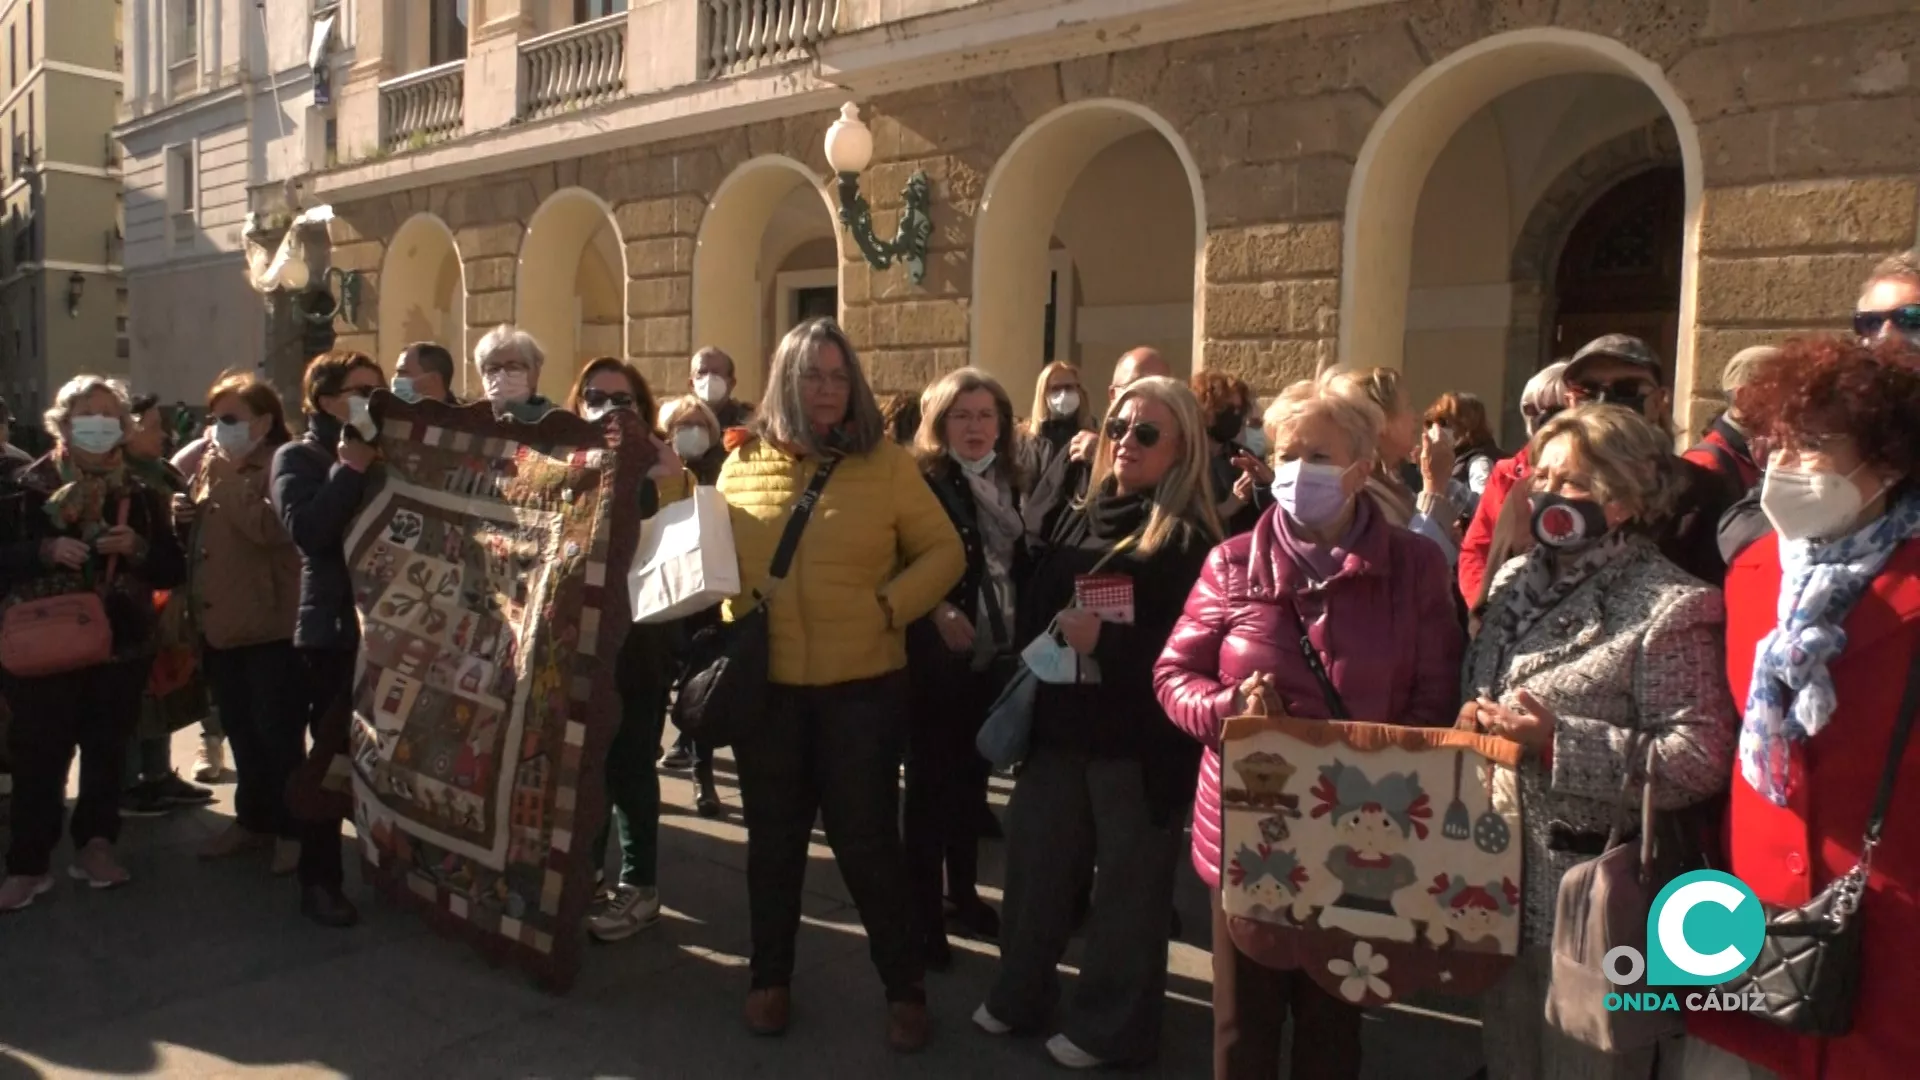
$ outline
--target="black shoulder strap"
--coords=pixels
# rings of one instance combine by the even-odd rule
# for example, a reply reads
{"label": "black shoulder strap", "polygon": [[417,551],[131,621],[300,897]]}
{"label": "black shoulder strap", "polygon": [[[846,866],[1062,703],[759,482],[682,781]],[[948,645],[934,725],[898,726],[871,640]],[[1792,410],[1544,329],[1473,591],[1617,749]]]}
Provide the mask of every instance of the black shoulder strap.
{"label": "black shoulder strap", "polygon": [[1866,845],[1869,850],[1879,840],[1916,713],[1920,711],[1920,650],[1915,650],[1908,671],[1905,689],[1895,724],[1889,755],[1885,764],[1866,832]]}
{"label": "black shoulder strap", "polygon": [[1351,716],[1317,649],[1313,644],[1305,623],[1293,598],[1288,597],[1283,605],[1300,634],[1299,648],[1303,658],[1319,685],[1333,720],[1350,720]]}
{"label": "black shoulder strap", "polygon": [[826,484],[842,459],[837,456],[829,456],[822,461],[808,486],[794,506],[775,552],[769,573],[770,579],[777,581],[785,577],[797,552],[797,546]]}

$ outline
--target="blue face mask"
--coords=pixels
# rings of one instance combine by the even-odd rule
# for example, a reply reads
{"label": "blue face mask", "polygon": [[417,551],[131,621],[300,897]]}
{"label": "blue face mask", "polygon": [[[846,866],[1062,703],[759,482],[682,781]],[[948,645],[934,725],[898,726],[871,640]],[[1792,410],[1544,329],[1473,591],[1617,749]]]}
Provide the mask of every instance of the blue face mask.
{"label": "blue face mask", "polygon": [[421,395],[415,387],[412,379],[408,377],[396,376],[391,383],[391,392],[397,397],[406,402],[413,403],[421,400]]}
{"label": "blue face mask", "polygon": [[1265,460],[1269,447],[1268,440],[1262,424],[1256,420],[1245,428],[1241,436],[1240,442],[1248,451],[1258,458]]}

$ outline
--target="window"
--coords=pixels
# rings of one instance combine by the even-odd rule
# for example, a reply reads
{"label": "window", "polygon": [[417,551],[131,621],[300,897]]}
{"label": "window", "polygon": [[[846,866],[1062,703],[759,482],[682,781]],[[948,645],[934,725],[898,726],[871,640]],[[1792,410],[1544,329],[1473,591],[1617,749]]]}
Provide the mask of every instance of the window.
{"label": "window", "polygon": [[469,0],[431,0],[429,34],[429,65],[433,66],[465,59],[467,55]]}
{"label": "window", "polygon": [[27,135],[26,147],[28,155],[31,157],[37,153],[37,125],[34,92],[28,92],[26,105]]}
{"label": "window", "polygon": [[25,7],[24,28],[26,47],[26,60],[27,64],[30,70],[34,63],[34,10],[33,5],[30,1]]}
{"label": "window", "polygon": [[168,15],[168,60],[170,64],[178,64],[197,57],[198,33],[198,0],[169,0]]}
{"label": "window", "polygon": [[194,154],[192,145],[180,145],[166,149],[166,189],[170,211],[176,215],[192,215],[196,207],[195,196]]}
{"label": "window", "polygon": [[628,11],[628,0],[574,0],[574,20],[576,24],[582,23]]}
{"label": "window", "polygon": [[16,87],[19,83],[18,54],[18,26],[9,26],[9,88]]}

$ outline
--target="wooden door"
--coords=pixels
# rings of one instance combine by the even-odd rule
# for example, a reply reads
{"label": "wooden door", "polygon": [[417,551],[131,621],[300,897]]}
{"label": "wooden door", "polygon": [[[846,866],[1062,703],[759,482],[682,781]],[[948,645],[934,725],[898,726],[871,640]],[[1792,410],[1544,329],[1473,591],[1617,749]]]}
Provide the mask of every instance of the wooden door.
{"label": "wooden door", "polygon": [[1678,167],[1660,167],[1627,179],[1603,194],[1575,225],[1562,252],[1555,280],[1553,354],[1569,356],[1587,342],[1608,333],[1626,333],[1642,338],[1659,353],[1671,387],[1677,346],[1684,195],[1682,172]]}

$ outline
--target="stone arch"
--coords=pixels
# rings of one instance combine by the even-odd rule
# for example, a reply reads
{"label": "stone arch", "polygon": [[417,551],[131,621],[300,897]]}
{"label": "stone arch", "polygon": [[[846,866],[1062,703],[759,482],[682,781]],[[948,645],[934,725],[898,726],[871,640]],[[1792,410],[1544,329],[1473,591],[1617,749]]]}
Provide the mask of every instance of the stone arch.
{"label": "stone arch", "polygon": [[[1510,275],[1513,286],[1513,321],[1509,337],[1504,383],[1508,402],[1517,401],[1525,385],[1552,347],[1553,304],[1559,256],[1573,230],[1593,205],[1620,183],[1658,167],[1682,165],[1679,141],[1672,124],[1664,118],[1614,138],[1589,151],[1561,174],[1531,208],[1512,250]],[[1502,415],[1508,429],[1502,433],[1508,445],[1516,444],[1520,435],[1516,410],[1506,408]]]}
{"label": "stone arch", "polygon": [[836,280],[845,254],[833,199],[816,171],[790,157],[771,153],[743,162],[720,183],[703,217],[693,257],[691,293],[693,345],[719,347],[736,360],[736,397],[756,401],[763,387],[771,341],[767,339],[768,315],[764,304],[780,266],[762,266],[769,242],[769,230],[782,208],[798,201],[811,208],[811,201],[796,193],[809,186],[817,193],[834,244]]}
{"label": "stone arch", "polygon": [[1396,96],[1373,125],[1356,163],[1345,207],[1338,357],[1342,365],[1403,365],[1413,226],[1420,198],[1433,163],[1465,122],[1497,97],[1535,81],[1557,75],[1604,74],[1639,81],[1658,100],[1672,126],[1684,173],[1685,203],[1678,348],[1675,362],[1677,403],[1688,402],[1693,377],[1703,164],[1698,131],[1680,96],[1657,64],[1614,38],[1556,28],[1536,28],[1493,35],[1461,49],[1428,67]]}
{"label": "stone arch", "polygon": [[455,235],[441,217],[422,211],[405,220],[385,248],[378,277],[377,358],[390,375],[403,347],[417,341],[435,341],[447,347],[458,358],[466,351],[466,293],[464,267]]}
{"label": "stone arch", "polygon": [[1149,107],[1126,99],[1101,98],[1065,104],[1033,122],[1013,140],[988,175],[976,219],[971,304],[970,363],[996,375],[1017,401],[1024,401],[1045,360],[1041,357],[1054,227],[1066,198],[1088,165],[1099,155],[1131,136],[1152,132],[1168,145],[1185,175],[1193,213],[1191,355],[1196,368],[1201,365],[1204,324],[1203,260],[1206,236],[1206,204],[1200,169],[1177,128]]}
{"label": "stone arch", "polygon": [[537,392],[553,401],[563,401],[583,360],[598,353],[628,357],[626,312],[628,275],[625,247],[610,207],[601,197],[581,187],[557,190],[543,202],[528,222],[516,265],[515,323],[539,340],[548,357]]}

